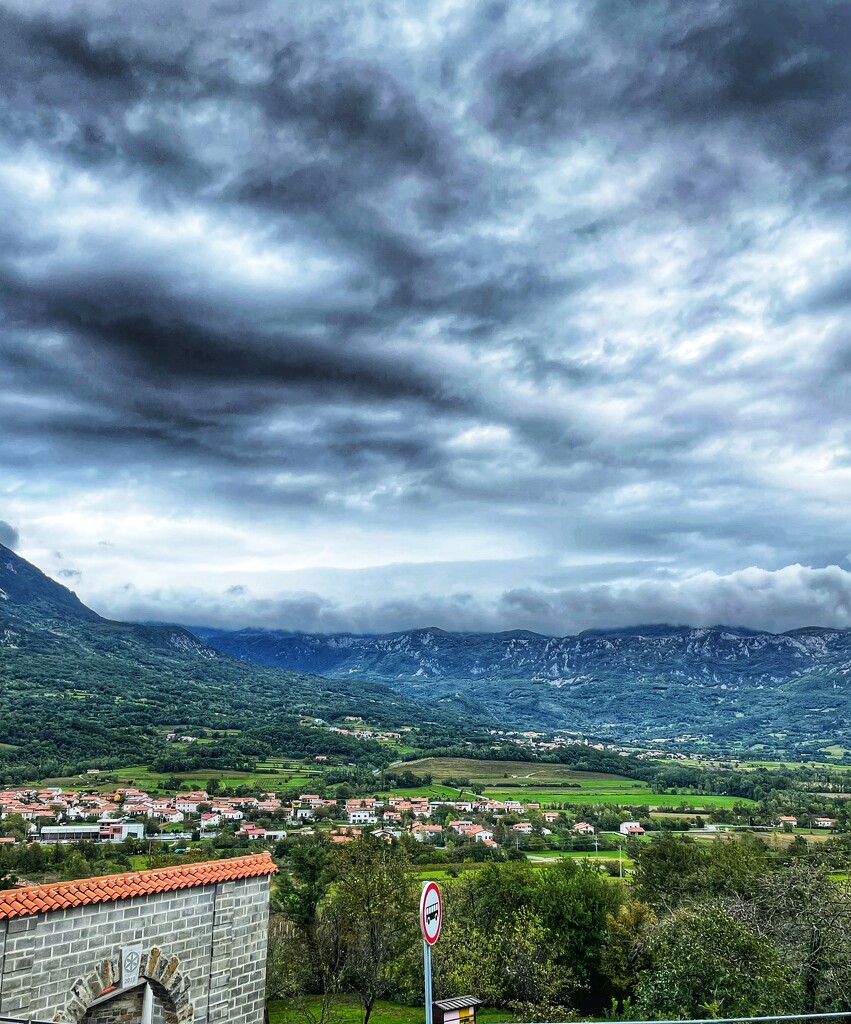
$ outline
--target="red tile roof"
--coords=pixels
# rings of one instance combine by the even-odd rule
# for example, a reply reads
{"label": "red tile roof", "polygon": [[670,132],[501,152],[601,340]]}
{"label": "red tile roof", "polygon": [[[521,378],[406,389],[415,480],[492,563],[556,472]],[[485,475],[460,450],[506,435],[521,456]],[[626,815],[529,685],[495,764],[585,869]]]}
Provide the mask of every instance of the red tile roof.
{"label": "red tile roof", "polygon": [[88,879],[32,886],[0,892],[0,920],[25,916],[55,910],[113,901],[274,873],[278,871],[269,853],[265,853],[228,859],[168,867],[159,869],[102,876]]}

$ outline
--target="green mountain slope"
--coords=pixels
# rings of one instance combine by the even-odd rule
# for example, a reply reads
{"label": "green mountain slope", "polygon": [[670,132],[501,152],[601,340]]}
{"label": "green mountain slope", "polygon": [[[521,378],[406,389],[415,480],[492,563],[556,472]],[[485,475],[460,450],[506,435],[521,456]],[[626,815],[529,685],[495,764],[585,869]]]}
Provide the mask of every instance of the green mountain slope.
{"label": "green mountain slope", "polygon": [[102,767],[146,761],[163,750],[163,726],[177,725],[256,730],[305,714],[329,719],[358,713],[388,726],[417,723],[427,719],[454,722],[452,712],[433,711],[379,683],[353,680],[332,680],[291,671],[245,664],[213,650],[181,627],[137,625],[106,620],[82,604],[75,595],[0,544],[0,781],[58,774],[88,766]]}

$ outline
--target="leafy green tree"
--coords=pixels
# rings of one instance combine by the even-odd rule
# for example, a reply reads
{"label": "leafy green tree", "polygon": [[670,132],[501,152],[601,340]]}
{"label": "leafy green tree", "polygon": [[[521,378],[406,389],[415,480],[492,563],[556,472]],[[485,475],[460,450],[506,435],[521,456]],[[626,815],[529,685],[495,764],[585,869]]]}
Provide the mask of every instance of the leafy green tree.
{"label": "leafy green tree", "polygon": [[[336,1000],[342,986],[347,960],[337,908],[331,904],[318,909],[309,929],[297,925],[283,914],[274,914],[270,920],[267,965],[267,998],[289,998],[307,1024],[324,1024],[333,1018]],[[316,993],[319,998],[311,998]]]}
{"label": "leafy green tree", "polygon": [[535,905],[538,886],[536,875],[529,862],[524,858],[505,864],[491,863],[477,873],[475,885],[462,890],[462,895],[474,906],[469,906],[461,913],[474,916],[475,924],[485,932],[493,932],[499,924],[514,917],[525,906]]}
{"label": "leafy green tree", "polygon": [[706,905],[693,909],[679,908],[656,928],[647,946],[651,964],[642,974],[636,989],[638,1010],[649,1017],[673,1018],[678,1017],[753,1016],[794,1011],[800,1001],[800,984],[776,944],[715,905]]}
{"label": "leafy green tree", "polygon": [[70,880],[90,877],[92,873],[88,862],[78,848],[65,858],[62,870],[62,876],[64,880]]}
{"label": "leafy green tree", "polygon": [[291,921],[303,928],[309,929],[315,921],[318,908],[335,876],[335,866],[328,843],[318,837],[307,840],[299,839],[288,845],[287,852],[288,871],[279,877],[275,887],[274,897]]}
{"label": "leafy green tree", "polygon": [[654,907],[668,909],[678,906],[683,900],[696,895],[700,890],[700,877],[703,866],[703,853],[692,838],[684,837],[665,837],[642,848],[638,858],[633,881],[636,894],[638,898]]}
{"label": "leafy green tree", "polygon": [[539,915],[530,907],[524,907],[509,919],[502,920],[494,931],[486,933],[476,928],[471,929],[457,922],[448,925],[434,953],[436,991],[442,995],[464,992],[474,992],[487,1003],[499,1006],[510,1006],[522,1003],[549,1002],[566,989],[564,973],[556,962],[555,951]]}
{"label": "leafy green tree", "polygon": [[408,872],[408,862],[404,854],[364,834],[354,842],[341,845],[335,852],[337,879],[329,901],[329,911],[335,914],[346,953],[346,981],[359,997],[363,1012],[363,1024],[367,1024],[376,1000],[390,995],[399,979],[405,955],[416,945],[417,929],[418,888]]}
{"label": "leafy green tree", "polygon": [[632,996],[643,973],[650,965],[650,958],[647,949],[647,937],[658,919],[648,904],[635,900],[629,900],[607,917],[607,933],[601,957],[601,972],[608,980],[616,997],[624,1000]]}
{"label": "leafy green tree", "polygon": [[28,834],[28,826],[26,821],[20,813],[14,813],[6,816],[0,823],[0,835],[15,838],[18,843],[24,842]]}
{"label": "leafy green tree", "polygon": [[606,876],[587,860],[577,863],[570,859],[563,859],[556,864],[536,874],[536,891],[534,904],[546,931],[547,940],[557,952],[556,963],[562,967],[567,980],[572,974],[581,984],[591,985],[597,981],[603,945],[606,939],[608,918],[616,911],[622,900],[622,889],[608,881]]}
{"label": "leafy green tree", "polygon": [[727,900],[728,911],[749,926],[772,939],[783,951],[788,962],[794,964],[802,985],[801,1012],[819,1012],[847,1006],[851,998],[851,885],[828,876],[818,865],[794,862],[790,866],[762,876],[755,892],[746,899]]}
{"label": "leafy green tree", "polygon": [[756,836],[718,838],[705,850],[688,836],[668,836],[643,847],[639,854],[634,880],[636,896],[658,909],[672,909],[687,902],[699,899],[707,900],[732,895],[742,896],[753,891],[758,878],[764,874],[769,854],[763,842]]}

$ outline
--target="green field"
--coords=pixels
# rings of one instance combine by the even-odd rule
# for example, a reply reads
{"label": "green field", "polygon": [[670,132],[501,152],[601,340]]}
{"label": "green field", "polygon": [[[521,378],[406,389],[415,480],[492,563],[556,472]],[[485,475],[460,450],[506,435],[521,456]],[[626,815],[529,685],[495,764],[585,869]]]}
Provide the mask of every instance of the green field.
{"label": "green field", "polygon": [[841,764],[829,760],[821,761],[806,760],[802,761],[763,760],[743,756],[739,758],[734,757],[726,758],[721,757],[705,758],[697,760],[690,758],[683,759],[677,763],[687,766],[708,769],[727,769],[739,771],[753,771],[759,769],[773,770],[782,769],[793,770],[805,766],[818,769],[822,768],[830,772],[846,772],[851,771],[851,765]]}
{"label": "green field", "polygon": [[[578,771],[565,765],[455,758],[426,758],[404,763],[404,767],[417,774],[431,774],[435,780],[463,777],[483,786],[485,795],[497,800],[516,799],[524,803],[535,802],[545,805],[565,803],[584,804],[604,804],[624,806],[678,807],[684,805],[693,810],[730,807],[737,803],[747,804],[753,802],[743,798],[708,795],[658,794],[652,792],[647,783],[614,774]],[[395,795],[424,795],[440,798],[454,798],[458,792],[438,784],[394,791]]]}
{"label": "green field", "polygon": [[[369,1024],[424,1024],[425,1016],[423,1007],[413,1007],[387,1001],[379,1000],[375,1003]],[[309,996],[306,1001],[308,1014],[313,1011],[314,1016],[308,1016],[292,1002],[281,1000],[273,1000],[268,1004],[269,1024],[304,1024],[308,1021],[318,1019],[319,997]],[[356,997],[347,994],[339,996],[335,1001],[331,1016],[335,1024],[360,1024],[363,1018],[361,1009]],[[476,1016],[478,1024],[497,1024],[515,1019],[511,1013],[482,1007],[478,1009]]]}
{"label": "green field", "polygon": [[716,795],[703,795],[663,794],[653,793],[649,787],[636,788],[626,787],[597,790],[592,788],[576,790],[568,788],[555,788],[522,790],[508,789],[486,789],[484,794],[497,800],[516,799],[526,802],[538,802],[543,806],[554,803],[592,804],[604,804],[622,806],[646,805],[650,807],[678,807],[685,804],[691,812],[703,809],[730,807],[738,803],[746,805],[755,802],[745,798]]}
{"label": "green field", "polygon": [[[533,867],[541,868],[553,864],[562,859],[583,859],[592,860],[604,864],[617,864],[620,858],[617,851],[601,851],[597,853],[593,851],[536,851],[527,853],[527,857]],[[636,862],[624,855],[622,859],[622,866],[625,873],[632,870]]]}
{"label": "green field", "polygon": [[318,769],[308,768],[301,764],[288,762],[286,767],[267,768],[265,764],[259,764],[254,772],[222,771],[211,769],[195,769],[184,773],[154,772],[146,765],[135,765],[105,771],[93,776],[80,776],[40,780],[44,785],[60,785],[66,788],[79,788],[84,781],[88,789],[110,790],[116,785],[131,785],[144,790],[159,789],[167,779],[175,778],[182,783],[190,782],[202,785],[214,777],[225,787],[236,787],[242,785],[272,791],[288,787],[301,787],[307,789],[322,772]]}
{"label": "green field", "polygon": [[538,786],[552,784],[567,784],[600,788],[631,786],[642,787],[646,784],[615,774],[577,771],[565,765],[528,762],[471,759],[442,757],[438,758],[425,758],[413,761],[397,763],[394,768],[408,769],[415,774],[430,774],[438,782],[445,778],[467,777],[471,782],[494,786],[509,783],[519,786]]}

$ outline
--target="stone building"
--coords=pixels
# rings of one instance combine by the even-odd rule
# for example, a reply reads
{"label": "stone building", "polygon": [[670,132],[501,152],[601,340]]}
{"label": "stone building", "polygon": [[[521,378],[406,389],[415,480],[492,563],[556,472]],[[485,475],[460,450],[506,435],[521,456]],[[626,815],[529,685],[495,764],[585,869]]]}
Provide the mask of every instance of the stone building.
{"label": "stone building", "polygon": [[277,870],[268,852],[258,855],[9,890],[0,892],[0,1017],[79,1024],[263,1024],[270,876]]}

